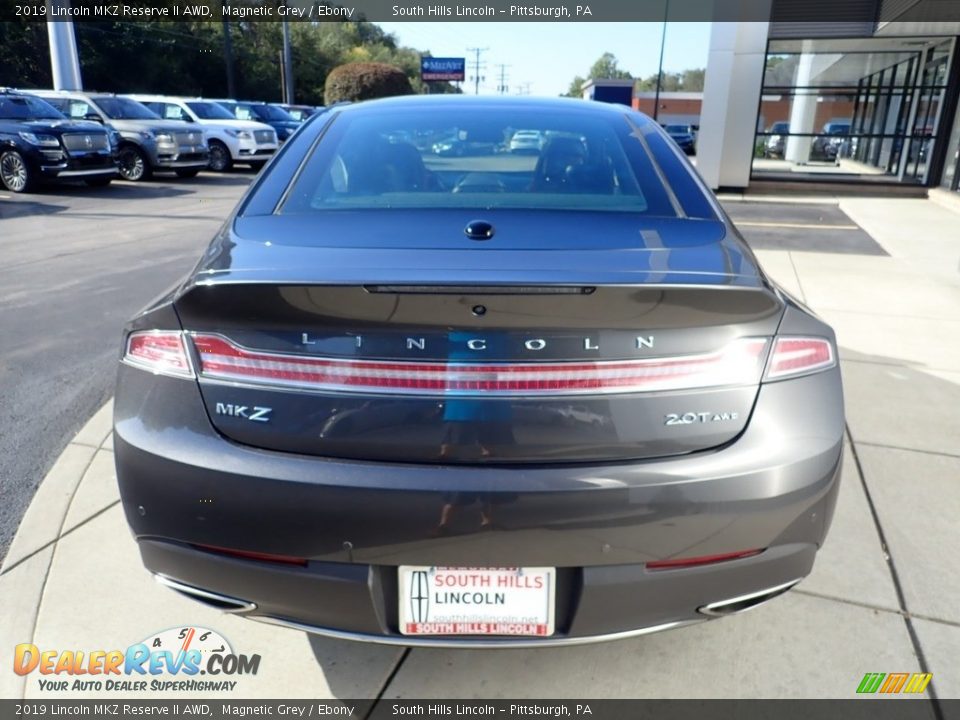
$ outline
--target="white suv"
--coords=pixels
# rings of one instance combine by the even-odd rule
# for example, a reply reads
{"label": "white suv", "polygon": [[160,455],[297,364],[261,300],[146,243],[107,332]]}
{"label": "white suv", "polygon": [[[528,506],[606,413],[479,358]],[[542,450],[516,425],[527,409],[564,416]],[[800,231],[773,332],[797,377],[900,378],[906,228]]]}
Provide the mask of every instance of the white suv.
{"label": "white suv", "polygon": [[220,172],[229,170],[235,162],[244,163],[257,170],[263,166],[278,147],[277,135],[273,128],[263,123],[236,119],[231,113],[215,102],[198,98],[184,98],[154,95],[132,94],[127,96],[145,105],[163,118],[173,120],[181,120],[202,125],[208,136],[211,169]]}

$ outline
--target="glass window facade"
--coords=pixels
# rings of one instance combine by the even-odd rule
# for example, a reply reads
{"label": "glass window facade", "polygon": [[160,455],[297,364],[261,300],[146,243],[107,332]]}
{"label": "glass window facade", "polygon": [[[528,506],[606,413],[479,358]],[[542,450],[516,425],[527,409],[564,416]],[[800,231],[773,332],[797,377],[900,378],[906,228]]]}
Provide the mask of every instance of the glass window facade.
{"label": "glass window facade", "polygon": [[960,191],[960,108],[958,106],[950,133],[945,156],[944,168],[941,182],[941,186],[947,189],[955,191]]}
{"label": "glass window facade", "polygon": [[769,41],[752,166],[753,179],[807,179],[871,181],[928,184],[930,163],[948,79],[953,39],[937,38],[874,38]]}

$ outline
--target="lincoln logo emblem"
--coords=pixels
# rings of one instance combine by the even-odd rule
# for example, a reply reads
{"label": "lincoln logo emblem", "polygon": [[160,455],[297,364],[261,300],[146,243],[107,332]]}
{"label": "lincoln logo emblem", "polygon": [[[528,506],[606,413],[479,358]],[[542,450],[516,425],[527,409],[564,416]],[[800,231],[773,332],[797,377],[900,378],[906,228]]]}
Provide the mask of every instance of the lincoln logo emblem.
{"label": "lincoln logo emblem", "polygon": [[85,136],[84,141],[85,139],[85,145],[88,147],[92,147],[93,144],[91,136]]}
{"label": "lincoln logo emblem", "polygon": [[429,603],[429,594],[428,575],[426,571],[413,571],[410,577],[410,587],[411,619],[415,622],[419,623],[426,622],[428,617]]}

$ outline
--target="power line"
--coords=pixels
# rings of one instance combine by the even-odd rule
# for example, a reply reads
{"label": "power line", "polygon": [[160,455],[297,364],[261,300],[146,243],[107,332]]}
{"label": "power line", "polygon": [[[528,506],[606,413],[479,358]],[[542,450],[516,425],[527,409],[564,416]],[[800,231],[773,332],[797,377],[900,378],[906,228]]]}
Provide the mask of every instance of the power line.
{"label": "power line", "polygon": [[481,63],[480,54],[489,50],[489,48],[467,48],[467,53],[475,53],[474,66],[474,74],[472,78],[475,86],[475,94],[479,94],[479,84],[483,79],[485,82],[485,77],[480,75],[481,70],[485,70],[486,66],[486,63]]}
{"label": "power line", "polygon": [[507,64],[499,64],[499,84],[497,88],[498,93],[502,94],[506,94],[509,89],[507,85],[507,81],[508,77],[505,69],[511,66]]}

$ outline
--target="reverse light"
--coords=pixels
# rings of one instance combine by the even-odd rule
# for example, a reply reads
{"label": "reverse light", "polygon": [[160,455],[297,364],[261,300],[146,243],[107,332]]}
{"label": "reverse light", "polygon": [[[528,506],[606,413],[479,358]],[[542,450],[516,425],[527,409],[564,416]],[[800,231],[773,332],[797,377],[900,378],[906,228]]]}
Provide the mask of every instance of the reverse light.
{"label": "reverse light", "polygon": [[662,570],[686,568],[701,566],[741,559],[755,556],[763,552],[763,549],[753,549],[749,550],[728,553],[648,562],[645,567],[649,570]]}
{"label": "reverse light", "polygon": [[836,361],[832,343],[825,338],[805,337],[778,337],[775,341],[766,377],[769,381],[818,371],[834,366]]}
{"label": "reverse light", "polygon": [[194,374],[181,331],[163,331],[155,330],[131,333],[128,338],[123,358],[123,362],[158,374],[192,378]]}
{"label": "reverse light", "polygon": [[520,362],[470,362],[362,360],[277,353],[247,349],[220,335],[198,334],[190,335],[200,357],[200,374],[203,378],[352,393],[441,395],[510,395],[543,396],[626,393],[755,384],[759,382],[768,342],[767,338],[742,338],[715,352],[681,356],[608,361]]}

